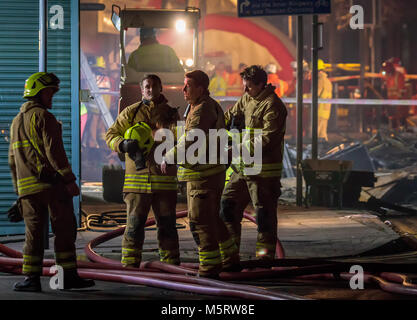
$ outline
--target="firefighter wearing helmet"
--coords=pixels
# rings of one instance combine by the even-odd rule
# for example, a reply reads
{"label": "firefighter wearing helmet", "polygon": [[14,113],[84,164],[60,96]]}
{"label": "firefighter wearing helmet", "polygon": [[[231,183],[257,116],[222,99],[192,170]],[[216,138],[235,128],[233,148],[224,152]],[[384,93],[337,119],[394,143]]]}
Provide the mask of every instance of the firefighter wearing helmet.
{"label": "firefighter wearing helmet", "polygon": [[286,93],[288,90],[288,84],[285,80],[280,79],[277,73],[277,67],[274,63],[270,63],[265,66],[265,70],[267,73],[268,77],[267,82],[271,84],[271,85],[275,87],[275,93],[276,93],[278,97],[283,97]]}
{"label": "firefighter wearing helmet", "polygon": [[[332,98],[332,86],[331,82],[328,78],[327,74],[324,70],[325,68],[323,59],[318,59],[318,99],[328,99]],[[328,140],[327,130],[328,122],[331,112],[331,103],[318,103],[318,138],[323,142]]]}
{"label": "firefighter wearing helmet", "polygon": [[19,198],[20,206],[25,223],[25,243],[23,249],[23,260],[22,273],[26,276],[24,280],[15,284],[14,290],[37,292],[42,290],[40,280],[42,272],[44,249],[44,234],[45,220],[49,218],[48,211],[51,217],[52,229],[55,235],[54,245],[56,264],[61,266],[64,271],[64,289],[89,287],[94,285],[94,281],[81,279],[78,275],[76,267],[76,252],[75,248],[76,232],[76,221],[73,209],[73,197],[79,195],[79,189],[76,183],[76,178],[71,168],[63,145],[61,124],[48,109],[52,109],[52,97],[59,89],[60,80],[53,73],[39,72],[30,76],[26,81],[23,97],[28,100],[21,106],[20,111],[13,120],[10,131],[10,144],[8,160],[12,175],[13,186]]}
{"label": "firefighter wearing helmet", "polygon": [[106,144],[114,151],[120,153],[126,153],[126,165],[125,178],[123,190],[124,194],[124,200],[127,206],[127,224],[122,240],[122,264],[126,267],[139,267],[142,259],[142,251],[145,235],[144,230],[149,212],[152,206],[158,230],[157,234],[160,260],[170,264],[180,264],[180,257],[178,235],[176,228],[176,216],[177,188],[176,167],[170,167],[168,174],[163,174],[155,161],[154,152],[157,146],[152,137],[152,131],[162,128],[172,129],[179,118],[177,109],[171,107],[162,93],[162,84],[160,78],[154,74],[148,74],[141,80],[142,100],[125,108],[118,116],[116,120],[106,133]]}
{"label": "firefighter wearing helmet", "polygon": [[[405,74],[399,70],[396,64],[399,65],[399,60],[390,59],[382,63],[382,73],[384,81],[384,85],[386,92],[387,99],[394,99],[392,100],[403,99],[406,95]],[[395,129],[405,124],[405,119],[408,115],[408,106],[390,106],[387,110],[387,114],[389,122],[390,128]],[[395,65],[393,61],[397,62]]]}

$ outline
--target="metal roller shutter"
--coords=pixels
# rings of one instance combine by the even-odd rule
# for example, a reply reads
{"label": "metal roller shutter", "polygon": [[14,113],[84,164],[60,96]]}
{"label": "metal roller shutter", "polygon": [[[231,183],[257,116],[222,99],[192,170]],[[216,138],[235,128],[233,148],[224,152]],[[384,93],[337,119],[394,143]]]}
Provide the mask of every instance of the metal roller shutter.
{"label": "metal roller shutter", "polygon": [[[16,198],[13,188],[7,159],[9,143],[9,128],[12,120],[18,112],[21,105],[24,101],[22,97],[24,82],[29,75],[38,71],[39,53],[38,33],[39,25],[39,0],[21,0],[13,2],[3,1],[0,13],[0,78],[0,191],[0,235],[11,234],[20,234],[24,232],[24,223],[8,223],[5,213]],[[49,11],[53,5],[61,6],[64,20],[63,28],[53,28],[49,25],[48,30],[47,71],[56,73],[61,80],[61,90],[54,96],[52,113],[63,123],[63,136],[65,148],[70,162],[77,158],[77,154],[73,159],[71,152],[75,144],[72,140],[72,134],[77,140],[78,116],[78,73],[71,69],[73,61],[78,69],[78,18],[73,26],[74,21],[71,17],[72,10],[78,15],[78,1],[57,0],[48,2],[48,20],[53,22],[56,11]],[[73,165],[74,174],[79,178],[79,166],[77,159]],[[76,202],[76,213],[80,209]],[[76,43],[75,49],[72,47]]]}
{"label": "metal roller shutter", "polygon": [[0,61],[0,132],[1,136],[0,141],[0,235],[24,233],[24,223],[9,223],[5,214],[4,214],[15,200],[16,196],[13,190],[8,162],[9,130],[11,122],[18,112],[21,105],[24,101],[22,97],[24,84],[27,77],[31,74],[38,71],[38,27],[39,23],[38,12],[38,5],[39,1],[33,0],[23,0],[19,1],[3,1],[0,13]]}

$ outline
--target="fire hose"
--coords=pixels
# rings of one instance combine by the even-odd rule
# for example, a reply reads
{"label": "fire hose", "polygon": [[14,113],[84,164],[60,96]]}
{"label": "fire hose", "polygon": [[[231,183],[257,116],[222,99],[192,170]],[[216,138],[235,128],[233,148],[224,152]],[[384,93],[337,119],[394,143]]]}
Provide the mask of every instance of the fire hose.
{"label": "fire hose", "polygon": [[[278,259],[270,261],[242,261],[243,272],[221,272],[219,280],[196,277],[198,267],[198,263],[183,263],[179,266],[171,265],[159,261],[142,262],[140,268],[125,268],[117,261],[103,257],[94,252],[93,248],[122,234],[125,228],[123,227],[98,236],[85,246],[86,255],[92,262],[77,261],[78,272],[81,277],[90,279],[147,286],[210,295],[248,299],[277,300],[301,300],[307,298],[280,292],[273,292],[269,290],[253,286],[228,283],[226,281],[237,280],[293,278],[299,281],[324,279],[329,280],[349,280],[355,275],[344,271],[349,264],[345,262],[321,259],[285,259],[283,247],[278,239],[276,253]],[[409,272],[415,272],[417,264],[409,264],[361,263],[365,268],[376,271],[377,275],[366,272],[364,278],[364,283],[377,283],[382,290],[393,293],[413,295],[417,295],[417,285],[413,284],[409,276],[397,272],[405,270]],[[4,245],[0,244],[0,252],[8,257],[0,257],[0,270],[7,273],[21,274],[21,270],[23,261],[21,253]],[[53,276],[49,268],[55,264],[54,259],[43,259],[43,276]],[[256,219],[249,214],[245,212],[244,217],[256,223]],[[147,219],[145,226],[155,225],[155,219]],[[178,211],[177,218],[185,217],[188,211]]]}

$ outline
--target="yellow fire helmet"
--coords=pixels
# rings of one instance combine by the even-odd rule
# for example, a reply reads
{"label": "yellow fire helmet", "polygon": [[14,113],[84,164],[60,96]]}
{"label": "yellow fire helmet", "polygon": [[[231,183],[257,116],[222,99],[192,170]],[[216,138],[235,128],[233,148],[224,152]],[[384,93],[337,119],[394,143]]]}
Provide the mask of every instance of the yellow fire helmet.
{"label": "yellow fire helmet", "polygon": [[320,72],[320,70],[324,70],[325,69],[325,65],[323,60],[322,59],[318,59],[318,64],[317,68]]}
{"label": "yellow fire helmet", "polygon": [[26,80],[25,84],[23,97],[28,98],[36,96],[41,90],[50,87],[55,88],[57,92],[59,89],[59,85],[60,81],[58,77],[53,73],[42,72],[38,72],[33,74]]}
{"label": "yellow fire helmet", "polygon": [[150,151],[154,143],[154,141],[152,135],[152,130],[149,126],[149,125],[144,122],[139,122],[125,131],[124,138],[127,139],[134,139],[138,141],[139,148],[146,154]]}

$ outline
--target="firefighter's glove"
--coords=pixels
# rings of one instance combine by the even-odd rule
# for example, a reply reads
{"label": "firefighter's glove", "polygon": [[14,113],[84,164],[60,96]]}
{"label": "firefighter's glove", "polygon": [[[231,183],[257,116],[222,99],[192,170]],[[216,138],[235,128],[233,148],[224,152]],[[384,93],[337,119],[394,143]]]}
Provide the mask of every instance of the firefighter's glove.
{"label": "firefighter's glove", "polygon": [[8,220],[11,222],[19,222],[23,220],[23,217],[19,200],[17,200],[7,212]]}
{"label": "firefighter's glove", "polygon": [[80,190],[77,184],[76,185],[75,181],[74,181],[64,185],[65,187],[65,189],[68,195],[72,197],[77,196],[80,194]]}
{"label": "firefighter's glove", "polygon": [[146,160],[144,155],[142,151],[138,148],[138,150],[133,154],[129,153],[129,157],[134,160],[136,169],[138,171],[143,169],[146,168]]}
{"label": "firefighter's glove", "polygon": [[119,148],[123,153],[134,154],[139,151],[139,148],[138,141],[134,139],[124,139],[120,144]]}
{"label": "firefighter's glove", "polygon": [[232,129],[236,129],[240,131],[244,129],[245,129],[245,120],[244,115],[233,115],[231,119],[230,127],[230,131]]}

